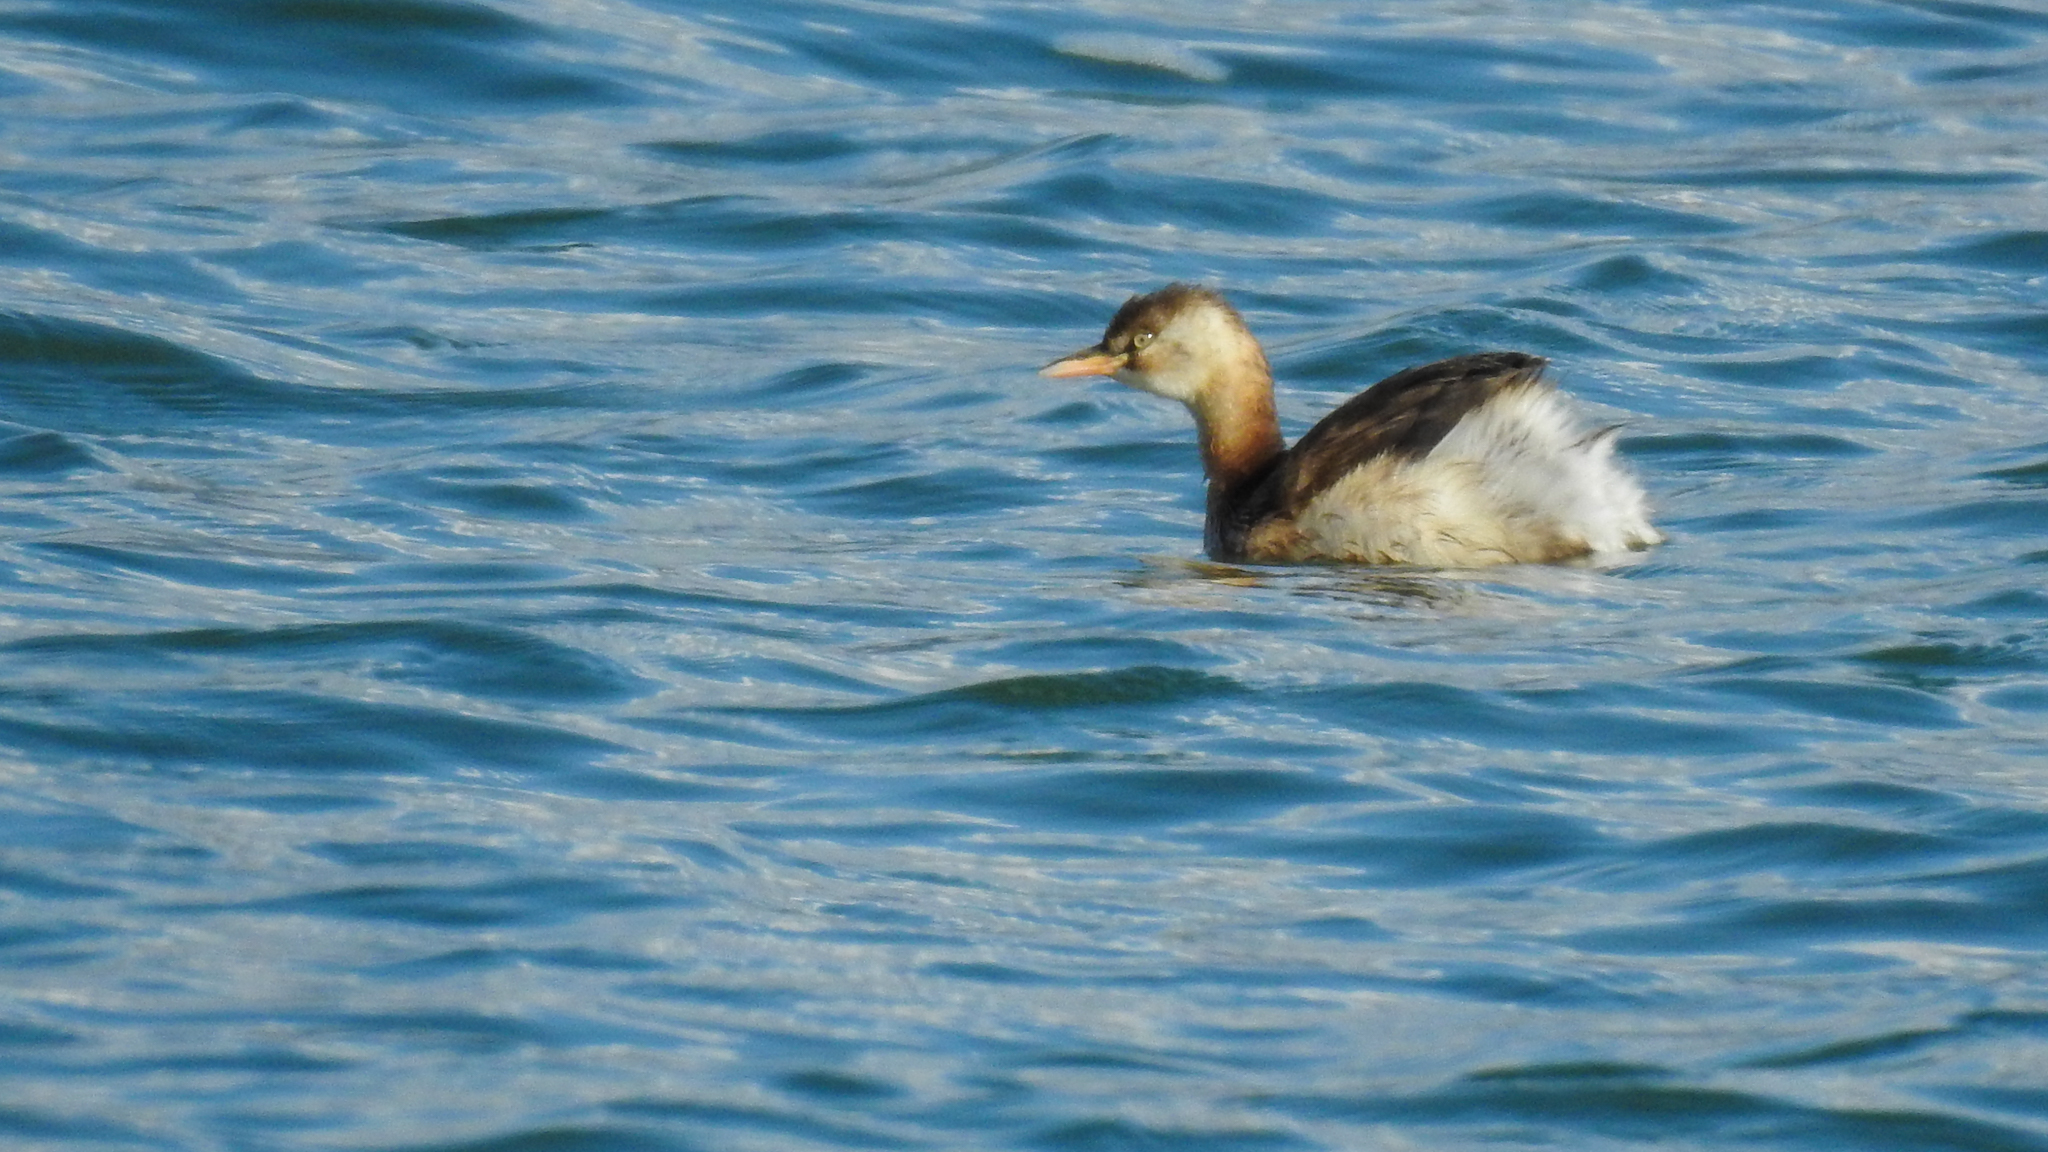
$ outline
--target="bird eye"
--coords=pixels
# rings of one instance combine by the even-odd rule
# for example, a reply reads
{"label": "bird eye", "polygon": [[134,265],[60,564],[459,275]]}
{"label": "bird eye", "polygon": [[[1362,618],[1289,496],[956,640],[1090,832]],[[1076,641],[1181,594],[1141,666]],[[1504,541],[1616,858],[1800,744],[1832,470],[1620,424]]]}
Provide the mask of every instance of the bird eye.
{"label": "bird eye", "polygon": [[1141,331],[1133,336],[1131,342],[1133,350],[1140,350],[1147,346],[1154,338],[1154,333],[1147,331]]}

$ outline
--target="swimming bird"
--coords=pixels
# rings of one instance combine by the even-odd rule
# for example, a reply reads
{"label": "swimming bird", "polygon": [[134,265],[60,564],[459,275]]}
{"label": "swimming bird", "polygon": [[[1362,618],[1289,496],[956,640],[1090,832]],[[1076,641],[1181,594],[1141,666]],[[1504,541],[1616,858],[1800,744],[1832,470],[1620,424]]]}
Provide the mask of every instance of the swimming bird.
{"label": "swimming bird", "polygon": [[1333,561],[1449,567],[1594,558],[1650,547],[1664,538],[1649,522],[1645,493],[1614,456],[1618,426],[1585,431],[1544,374],[1546,360],[1523,352],[1480,352],[1404,369],[1340,405],[1288,449],[1280,433],[1268,360],[1238,312],[1213,289],[1178,283],[1129,299],[1113,316],[1100,342],[1054,361],[1041,370],[1048,378],[1103,376],[1186,405],[1195,419],[1208,490],[1205,547],[1214,560],[1229,562]]}

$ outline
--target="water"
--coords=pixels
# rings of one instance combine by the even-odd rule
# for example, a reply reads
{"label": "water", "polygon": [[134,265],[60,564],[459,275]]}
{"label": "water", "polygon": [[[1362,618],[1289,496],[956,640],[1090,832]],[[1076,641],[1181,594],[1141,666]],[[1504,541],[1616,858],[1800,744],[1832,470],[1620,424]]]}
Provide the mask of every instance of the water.
{"label": "water", "polygon": [[[2048,1148],[2048,307],[2048,13],[2004,4],[1125,4],[357,0],[19,1],[0,12],[0,1142],[11,1148],[463,1152],[775,1149]],[[1632,565],[1459,573],[1225,568],[1200,560],[1201,487],[1185,413],[1114,385],[1042,381],[1032,368],[1093,338],[1123,297],[1183,277],[1225,287],[1270,346],[1289,434],[1387,371],[1482,347],[1540,351],[1595,418],[1617,421],[1672,542]]]}

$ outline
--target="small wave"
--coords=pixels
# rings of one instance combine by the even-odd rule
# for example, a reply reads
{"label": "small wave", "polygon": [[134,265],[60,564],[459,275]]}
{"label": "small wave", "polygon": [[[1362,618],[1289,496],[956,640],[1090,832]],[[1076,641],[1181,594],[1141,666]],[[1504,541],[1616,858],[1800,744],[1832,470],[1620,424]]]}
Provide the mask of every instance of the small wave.
{"label": "small wave", "polygon": [[1167,40],[1132,34],[1102,33],[1064,35],[1053,42],[1055,50],[1070,57],[1110,64],[1133,66],[1162,71],[1205,83],[1220,83],[1229,78],[1230,70],[1209,57]]}

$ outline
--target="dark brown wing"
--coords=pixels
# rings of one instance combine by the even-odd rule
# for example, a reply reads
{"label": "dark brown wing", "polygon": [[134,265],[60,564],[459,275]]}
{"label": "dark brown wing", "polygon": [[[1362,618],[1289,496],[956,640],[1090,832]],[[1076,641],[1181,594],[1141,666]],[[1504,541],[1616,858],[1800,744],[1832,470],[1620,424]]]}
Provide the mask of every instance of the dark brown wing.
{"label": "dark brown wing", "polygon": [[1493,352],[1461,356],[1404,370],[1382,380],[1338,407],[1306,433],[1287,454],[1270,483],[1275,484],[1276,510],[1292,514],[1365,461],[1386,454],[1418,459],[1433,450],[1460,421],[1503,391],[1538,383],[1547,362],[1541,357],[1515,352]]}
{"label": "dark brown wing", "polygon": [[1296,517],[1315,497],[1366,461],[1388,454],[1417,459],[1429,453],[1465,417],[1503,391],[1537,384],[1547,363],[1542,357],[1516,352],[1492,352],[1462,356],[1407,369],[1387,377],[1333,410],[1266,470],[1213,497],[1208,534],[1209,551],[1220,559],[1239,557],[1250,528],[1273,516]]}

